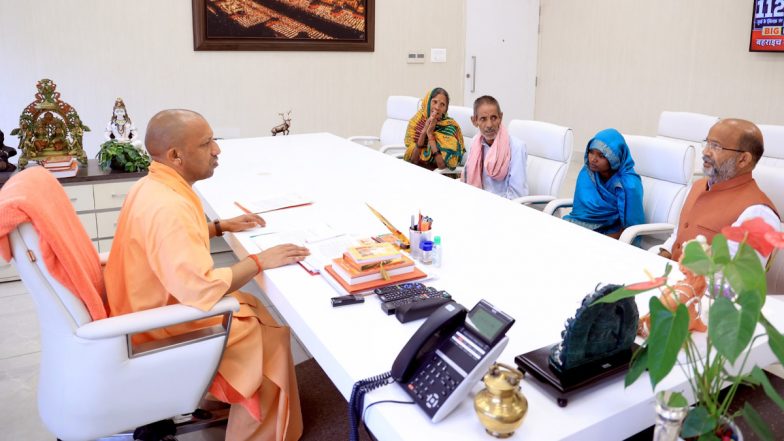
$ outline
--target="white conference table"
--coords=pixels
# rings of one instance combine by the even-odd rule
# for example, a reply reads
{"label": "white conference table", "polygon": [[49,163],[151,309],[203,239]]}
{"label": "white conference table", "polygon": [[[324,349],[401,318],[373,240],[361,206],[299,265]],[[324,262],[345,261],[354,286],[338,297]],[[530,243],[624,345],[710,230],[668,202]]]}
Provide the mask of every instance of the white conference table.
{"label": "white conference table", "polygon": [[[662,273],[667,260],[563,221],[330,134],[314,134],[220,141],[220,164],[213,177],[195,184],[209,218],[225,218],[242,214],[234,200],[251,201],[282,194],[297,193],[310,198],[315,204],[263,214],[269,228],[303,226],[322,221],[341,231],[364,238],[388,232],[365,206],[367,201],[404,232],[412,215],[420,210],[434,219],[433,230],[443,238],[443,266],[429,269],[437,278],[424,283],[448,291],[456,301],[469,308],[483,298],[517,319],[508,334],[510,342],[498,361],[514,365],[514,356],[557,342],[566,320],[574,314],[584,296],[599,283],[629,283],[645,280],[644,268],[655,274]],[[388,371],[398,353],[422,321],[403,324],[381,311],[378,299],[371,295],[364,303],[332,309],[329,298],[339,295],[321,276],[312,276],[296,265],[266,271],[255,280],[346,399],[355,381]],[[588,440],[624,439],[654,424],[654,395],[646,377],[624,389],[622,375],[572,397],[564,409],[530,376],[522,383],[522,391],[530,403],[527,417],[512,439],[541,440],[571,439]],[[472,395],[442,422],[433,425],[416,405],[380,404],[366,411],[365,422],[379,440],[453,439],[490,439],[474,414]],[[251,236],[258,231],[225,235],[228,243],[239,258],[260,251]],[[387,399],[410,400],[400,387],[393,384],[367,394],[365,405]],[[678,368],[660,384],[660,388],[686,389],[685,379]],[[773,362],[773,356],[766,348],[754,351],[752,360],[764,366]],[[781,302],[766,303],[767,316],[784,317]],[[647,312],[647,298],[638,300],[640,314]],[[472,393],[484,386],[479,382]]]}

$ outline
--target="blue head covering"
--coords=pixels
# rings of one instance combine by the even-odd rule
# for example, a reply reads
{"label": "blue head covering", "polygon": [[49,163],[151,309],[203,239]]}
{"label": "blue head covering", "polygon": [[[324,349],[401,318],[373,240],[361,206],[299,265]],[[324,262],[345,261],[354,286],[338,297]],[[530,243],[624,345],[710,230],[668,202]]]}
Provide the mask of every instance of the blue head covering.
{"label": "blue head covering", "polygon": [[[634,171],[634,163],[624,137],[616,130],[611,128],[600,131],[588,143],[585,154],[585,163],[578,176],[575,192],[573,210],[565,219],[604,234],[616,233],[629,226],[644,223],[643,201],[643,190],[640,176]],[[588,166],[588,155],[590,150],[596,150],[602,153],[608,161],[614,174],[606,181],[602,181],[599,173],[591,171]]]}

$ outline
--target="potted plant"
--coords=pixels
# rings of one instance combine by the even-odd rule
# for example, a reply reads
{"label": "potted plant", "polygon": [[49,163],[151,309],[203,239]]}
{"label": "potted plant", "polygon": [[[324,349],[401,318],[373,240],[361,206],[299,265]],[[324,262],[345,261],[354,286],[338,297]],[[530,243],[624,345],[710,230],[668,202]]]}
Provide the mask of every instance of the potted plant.
{"label": "potted plant", "polygon": [[122,142],[115,140],[109,140],[101,145],[101,148],[97,155],[100,166],[103,170],[110,169],[127,172],[134,172],[147,170],[151,161],[149,154],[147,152],[137,148],[132,144],[128,142]]}
{"label": "potted plant", "polygon": [[[678,355],[682,350],[687,362],[679,364],[688,381],[695,403],[689,410],[680,430],[680,437],[704,440],[723,439],[734,418],[741,416],[762,439],[772,439],[771,430],[748,402],[741,411],[730,413],[729,408],[740,384],[761,385],[768,396],[784,410],[784,400],[776,392],[760,368],[747,366],[751,344],[767,335],[767,344],[780,362],[784,362],[784,337],[761,312],[766,299],[766,274],[757,252],[766,257],[770,256],[774,248],[784,248],[784,233],[776,231],[758,217],[736,227],[726,227],[714,237],[709,248],[703,238],[686,244],[681,262],[681,269],[705,278],[706,288],[701,317],[707,318],[707,335],[688,330],[695,319],[695,309],[671,298],[677,291],[667,283],[671,265],[666,266],[664,276],[648,282],[626,286],[597,301],[607,303],[659,288],[665,303],[656,295],[649,301],[650,325],[648,336],[633,357],[624,383],[628,386],[633,383],[647,370],[653,388],[669,374],[678,361]],[[688,402],[680,390],[667,393],[666,405],[672,408],[687,407]],[[739,243],[737,251],[732,257],[727,240]]]}

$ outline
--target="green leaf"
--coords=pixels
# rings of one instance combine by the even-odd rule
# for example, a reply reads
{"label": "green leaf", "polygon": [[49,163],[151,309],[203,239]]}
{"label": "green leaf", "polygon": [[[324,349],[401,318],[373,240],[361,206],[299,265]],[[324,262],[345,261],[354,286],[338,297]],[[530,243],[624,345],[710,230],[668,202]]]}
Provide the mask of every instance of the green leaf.
{"label": "green leaf", "polygon": [[672,392],[668,401],[667,406],[671,408],[679,408],[688,407],[689,404],[685,397],[679,392]]}
{"label": "green leaf", "polygon": [[755,366],[751,373],[751,377],[755,380],[762,385],[763,389],[768,397],[774,402],[784,411],[784,400],[778,393],[774,387],[773,387],[768,378],[765,374],[759,367]]}
{"label": "green leaf", "polygon": [[774,436],[769,426],[764,421],[757,411],[747,402],[746,402],[743,409],[743,418],[757,435],[764,441],[774,441]]}
{"label": "green leaf", "polygon": [[647,346],[643,345],[635,353],[630,363],[630,366],[625,377],[625,387],[627,387],[635,382],[647,368],[648,353]]}
{"label": "green leaf", "polygon": [[672,369],[677,359],[677,356],[688,336],[689,317],[687,308],[683,304],[679,304],[674,314],[666,308],[657,297],[651,297],[649,305],[651,324],[650,334],[647,340],[648,350],[648,365],[652,388],[656,386]]}
{"label": "green leaf", "polygon": [[594,301],[590,306],[605,303],[613,303],[620,300],[627,298],[636,296],[636,295],[644,292],[649,291],[649,289],[643,290],[629,290],[624,287],[620,287],[614,291]]}
{"label": "green leaf", "polygon": [[768,343],[772,351],[776,356],[779,362],[780,363],[784,364],[784,337],[766,318],[764,314],[760,314],[760,320],[767,333],[768,339]]}
{"label": "green leaf", "polygon": [[724,356],[733,364],[751,340],[760,315],[761,305],[759,298],[755,293],[742,292],[738,297],[738,303],[742,308],[738,311],[733,302],[723,296],[716,297],[709,311],[708,332],[710,339],[720,354]]}
{"label": "green leaf", "polygon": [[712,431],[717,426],[717,419],[710,416],[706,408],[702,406],[698,406],[690,410],[683,423],[680,435],[685,438],[698,436]]}
{"label": "green leaf", "polygon": [[672,265],[668,262],[666,265],[664,275],[663,273],[663,277],[668,277],[672,270]]}
{"label": "green leaf", "polygon": [[723,265],[728,263],[731,259],[727,242],[726,237],[722,234],[718,234],[713,237],[711,244],[711,252],[713,259],[714,263],[718,265]]}
{"label": "green leaf", "polygon": [[739,247],[738,251],[732,261],[725,265],[723,272],[735,292],[755,292],[760,298],[762,304],[764,304],[764,297],[767,290],[766,283],[765,271],[755,251],[749,245],[742,243]]}
{"label": "green leaf", "polygon": [[687,243],[684,251],[681,263],[695,273],[701,275],[706,275],[712,272],[713,268],[713,263],[701,244],[695,241]]}

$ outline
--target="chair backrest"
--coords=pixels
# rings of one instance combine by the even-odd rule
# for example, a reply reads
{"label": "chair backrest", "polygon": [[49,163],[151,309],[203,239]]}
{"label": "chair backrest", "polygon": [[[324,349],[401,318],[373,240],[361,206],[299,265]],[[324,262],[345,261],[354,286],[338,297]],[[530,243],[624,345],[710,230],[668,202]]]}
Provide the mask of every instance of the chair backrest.
{"label": "chair backrest", "polygon": [[478,132],[478,130],[471,121],[471,117],[473,116],[473,111],[472,107],[451,105],[448,110],[448,115],[456,120],[461,129],[464,139],[464,145],[467,151],[470,149],[470,145],[473,138]]}
{"label": "chair backrest", "polygon": [[764,153],[762,158],[760,159],[759,164],[784,168],[784,126],[778,125],[758,125],[763,135],[764,149]]}
{"label": "chair backrest", "polygon": [[645,136],[624,135],[635,163],[635,170],[641,177],[643,188],[643,204],[646,223],[668,223],[677,224],[683,203],[690,187],[695,158],[695,147],[689,144],[665,139]]}
{"label": "chair backrest", "polygon": [[528,190],[530,195],[548,195],[557,197],[565,178],[573,150],[573,132],[571,128],[540,121],[526,120],[511,120],[508,127],[510,135],[518,138],[526,144],[527,162],[526,173]]}
{"label": "chair backrest", "polygon": [[380,142],[381,146],[390,145],[403,145],[406,131],[409,121],[414,115],[418,108],[419,98],[408,96],[389,96],[387,101],[386,110],[386,119],[382,126],[380,136]]}
{"label": "chair backrest", "polygon": [[719,119],[719,117],[691,112],[683,112],[663,111],[660,116],[658,124],[657,136],[701,143],[707,136],[709,130]]}
{"label": "chair backrest", "polygon": [[[784,184],[784,174],[781,167],[758,163],[753,172],[753,176],[759,187],[772,201],[776,207],[779,214],[780,218],[784,217]],[[778,250],[774,256],[767,274],[768,293],[775,294],[784,294],[784,250]],[[784,231],[784,223],[780,226]]]}

